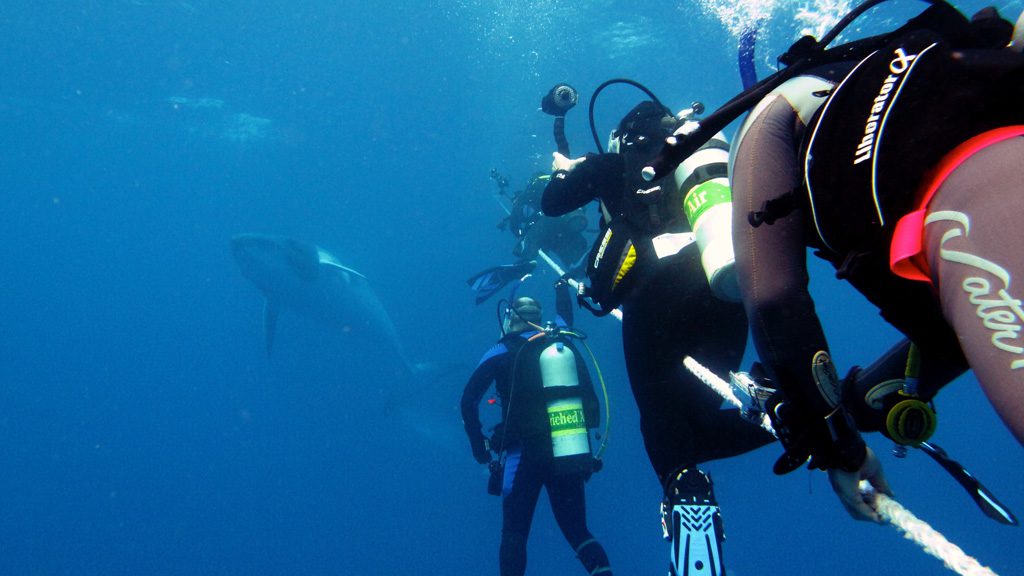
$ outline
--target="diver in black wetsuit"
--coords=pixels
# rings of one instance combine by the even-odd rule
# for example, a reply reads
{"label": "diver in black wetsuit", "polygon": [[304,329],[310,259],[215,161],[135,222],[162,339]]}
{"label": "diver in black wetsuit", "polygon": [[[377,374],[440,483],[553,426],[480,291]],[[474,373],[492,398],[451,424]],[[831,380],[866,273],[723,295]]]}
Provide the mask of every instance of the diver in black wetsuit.
{"label": "diver in black wetsuit", "polygon": [[[675,118],[661,105],[646,100],[634,108],[619,124],[608,153],[571,160],[556,153],[555,171],[544,193],[542,207],[546,214],[559,215],[599,199],[602,216],[602,230],[591,256],[591,284],[603,274],[593,272],[595,255],[601,250],[603,262],[633,262],[628,271],[614,270],[609,276],[622,276],[602,294],[612,294],[610,307],[621,303],[624,354],[632,391],[640,413],[642,435],[651,464],[668,497],[679,491],[672,485],[701,483],[711,502],[710,483],[696,468],[700,463],[744,453],[773,441],[768,433],[737,416],[736,410],[721,410],[722,399],[685,369],[681,360],[689,354],[721,374],[738,369],[747,339],[747,321],[741,304],[716,298],[702,269],[701,254],[693,244],[671,253],[656,253],[652,238],[667,233],[687,233],[691,229],[682,211],[683,193],[709,178],[725,177],[725,163],[720,160],[693,171],[697,179],[676,185],[671,174],[656,194],[650,192],[656,184],[639,181],[639,170],[657,151],[667,132],[675,126]],[[617,238],[629,237],[632,255],[620,257],[613,246]],[[726,143],[719,139],[706,148],[725,156]],[[603,244],[611,229],[611,241]]]}
{"label": "diver in black wetsuit", "polygon": [[[595,469],[595,461],[590,452],[587,428],[597,427],[600,420],[599,405],[586,367],[579,352],[568,338],[540,330],[541,307],[533,298],[523,297],[516,299],[507,311],[506,335],[485,354],[467,383],[461,401],[463,421],[475,459],[500,473],[503,517],[499,562],[501,576],[522,576],[526,569],[526,546],[534,511],[542,488],[547,490],[553,513],[560,529],[590,575],[612,576],[605,550],[587,529],[584,484]],[[503,413],[502,423],[489,441],[482,431],[478,405],[493,381],[496,387]],[[572,305],[567,286],[557,289],[558,329],[571,327]],[[556,370],[550,356],[557,351],[556,358],[570,364],[561,364],[563,379],[559,382],[548,381]],[[552,432],[556,421],[575,423],[553,440]],[[559,411],[552,402],[556,399],[567,400],[574,408]],[[498,454],[503,471],[491,459],[491,450]],[[566,385],[567,379],[578,381],[576,386]]]}
{"label": "diver in black wetsuit", "polygon": [[530,179],[526,187],[513,197],[509,215],[500,224],[501,228],[508,227],[517,241],[512,254],[521,261],[535,259],[541,250],[550,255],[557,256],[563,268],[571,273],[579,266],[587,251],[588,241],[583,235],[587,227],[587,217],[581,209],[555,217],[546,215],[541,209],[541,198],[548,179],[547,175],[536,175]]}
{"label": "diver in black wetsuit", "polygon": [[1024,444],[1024,338],[1023,292],[1015,280],[1024,277],[1024,262],[1018,254],[1024,240],[1019,197],[1024,181],[1024,88],[1024,58],[1006,47],[1012,27],[990,8],[969,21],[947,4],[936,4],[899,30],[871,57],[823,66],[785,82],[762,100],[741,129],[733,149],[731,180],[734,197],[734,241],[740,286],[757,349],[768,375],[785,395],[776,428],[782,432],[786,453],[775,466],[778,474],[800,467],[811,456],[811,466],[826,469],[841,501],[855,518],[879,520],[878,514],[858,495],[857,482],[865,478],[883,493],[889,490],[877,459],[855,429],[879,429],[855,373],[840,383],[807,286],[806,250],[812,246],[879,309],[883,317],[910,338],[921,351],[920,398],[925,401],[970,365],[1006,426]]}

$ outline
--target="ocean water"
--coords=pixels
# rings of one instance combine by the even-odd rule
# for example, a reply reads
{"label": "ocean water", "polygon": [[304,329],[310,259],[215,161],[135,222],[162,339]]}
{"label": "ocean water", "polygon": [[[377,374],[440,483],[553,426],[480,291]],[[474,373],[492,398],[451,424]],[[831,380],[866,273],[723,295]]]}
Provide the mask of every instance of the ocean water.
{"label": "ocean water", "polygon": [[[758,70],[763,76],[801,31],[821,30],[845,11],[844,2],[445,0],[414,2],[183,0],[6,0],[0,14],[0,575],[496,574],[501,503],[485,493],[486,475],[471,457],[456,409],[466,376],[497,334],[493,303],[476,306],[464,279],[483,267],[511,261],[512,238],[495,226],[502,216],[489,170],[505,173],[515,188],[550,165],[551,119],[538,111],[540,97],[557,81],[576,85],[583,101],[566,119],[573,153],[593,150],[584,104],[600,81],[617,76],[640,80],[676,109],[700,99],[712,110],[738,91],[737,24],[759,18]],[[772,476],[775,446],[710,466],[727,529],[725,560],[731,575],[836,574],[940,574],[947,571],[890,527],[856,523],[845,516],[820,472]],[[230,236],[243,232],[283,234],[322,246],[371,279],[413,359],[444,367],[412,383],[388,378],[391,355],[315,319],[283,313],[273,355],[264,352],[260,293],[241,276],[229,249]],[[589,522],[620,575],[664,574],[667,556],[658,521],[660,491],[643,453],[615,322],[579,315],[608,382],[613,418],[605,469],[588,483]],[[884,437],[871,438],[900,501],[998,574],[1021,574],[1021,530],[987,520],[948,475],[921,454],[892,459]],[[941,425],[935,439],[1019,514],[1024,514],[1024,452],[998,420],[971,376],[949,386],[938,398]],[[813,286],[840,367],[866,362],[897,338],[870,308],[820,266]],[[531,537],[529,575],[582,574],[541,499]],[[597,102],[597,123],[602,136],[641,96],[632,89],[614,86]],[[851,35],[878,31],[923,5],[903,0],[858,23]],[[542,270],[522,288],[546,297],[554,275]],[[1023,8],[1017,0],[998,4],[1012,20]],[[966,13],[983,6],[974,1],[959,4]]]}

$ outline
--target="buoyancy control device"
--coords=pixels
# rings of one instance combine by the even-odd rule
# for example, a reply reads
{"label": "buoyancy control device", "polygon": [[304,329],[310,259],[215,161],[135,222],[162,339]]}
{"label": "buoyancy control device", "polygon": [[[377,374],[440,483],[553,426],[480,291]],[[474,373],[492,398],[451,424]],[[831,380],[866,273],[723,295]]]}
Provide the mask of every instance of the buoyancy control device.
{"label": "buoyancy control device", "polygon": [[[628,273],[642,253],[652,254],[659,259],[674,255],[695,241],[707,279],[714,294],[721,299],[736,301],[740,297],[734,271],[731,216],[732,198],[728,180],[729,144],[722,134],[718,133],[686,159],[668,176],[648,186],[636,186],[634,182],[627,182],[628,194],[636,194],[638,198],[626,198],[626,205],[647,206],[642,217],[610,215],[605,208],[606,228],[591,252],[588,274],[591,284],[588,295],[606,310],[618,306],[629,286]],[[591,98],[590,113],[591,130],[598,148],[602,152],[593,116],[594,104],[599,93],[610,84],[623,83],[639,88],[651,99],[650,107],[665,115],[660,123],[666,135],[691,122],[705,109],[699,101],[675,115],[648,89],[634,80],[612,79],[598,87]],[[631,123],[655,125],[648,119],[626,119],[626,125],[613,130],[608,147],[609,152],[625,153],[659,143],[659,139],[649,128],[640,130]],[[690,231],[671,224],[676,214],[685,215]],[[636,242],[650,243],[652,249],[637,249]],[[641,104],[632,113],[650,114],[650,110],[640,112]],[[626,208],[631,215],[637,210]]]}

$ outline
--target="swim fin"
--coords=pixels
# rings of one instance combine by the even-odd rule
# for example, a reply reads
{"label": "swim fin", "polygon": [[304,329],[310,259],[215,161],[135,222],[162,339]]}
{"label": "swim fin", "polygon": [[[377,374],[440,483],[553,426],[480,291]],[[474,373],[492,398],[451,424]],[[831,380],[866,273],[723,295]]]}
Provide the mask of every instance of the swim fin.
{"label": "swim fin", "polygon": [[724,535],[720,510],[713,494],[712,481],[707,474],[695,468],[687,468],[676,474],[671,481],[667,490],[666,500],[663,504],[663,526],[671,543],[670,550],[669,576],[725,576],[725,570],[721,560]]}
{"label": "swim fin", "polygon": [[470,277],[467,282],[476,293],[476,304],[482,303],[511,282],[519,280],[532,272],[536,267],[536,261],[527,261],[514,264],[502,265],[486,269]]}
{"label": "swim fin", "polygon": [[964,487],[972,498],[986,515],[1001,523],[1016,526],[1020,524],[1012,512],[1005,506],[984,486],[958,462],[950,458],[942,448],[932,443],[922,442],[918,447],[927,454],[952,475],[954,479]]}

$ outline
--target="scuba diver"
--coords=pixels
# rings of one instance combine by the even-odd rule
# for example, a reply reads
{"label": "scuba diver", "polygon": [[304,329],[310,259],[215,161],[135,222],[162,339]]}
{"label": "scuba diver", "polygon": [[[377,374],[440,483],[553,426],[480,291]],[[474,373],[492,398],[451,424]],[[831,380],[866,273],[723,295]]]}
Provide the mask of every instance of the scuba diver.
{"label": "scuba diver", "polygon": [[[834,490],[852,517],[879,521],[879,515],[858,491],[858,481],[867,480],[879,492],[890,493],[880,463],[857,430],[880,430],[892,437],[884,411],[903,395],[927,402],[947,383],[970,367],[1002,420],[1018,440],[1024,444],[1024,389],[1019,370],[1024,367],[1022,288],[1013,280],[1024,278],[1024,263],[1017,252],[1024,241],[1019,197],[1024,179],[1024,61],[1011,24],[990,7],[969,19],[942,0],[929,0],[930,7],[893,32],[824,50],[839,30],[820,41],[802,39],[781,60],[796,70],[746,106],[757,105],[741,127],[732,152],[733,226],[737,273],[756,348],[768,378],[781,392],[768,409],[786,452],[774,466],[779,475],[800,467],[810,458],[810,467],[827,470]],[[808,287],[807,247],[835,266],[838,278],[847,280],[880,310],[882,317],[908,337],[920,351],[919,389],[884,395],[856,370],[840,381]],[[847,23],[877,1],[868,1],[843,21]],[[889,364],[898,365],[908,345],[903,343]],[[657,175],[656,161],[647,174]]]}
{"label": "scuba diver", "polygon": [[[543,212],[557,216],[598,200],[602,226],[588,259],[589,284],[580,302],[601,316],[621,306],[623,347],[628,375],[641,420],[641,431],[648,457],[666,496],[661,508],[665,538],[672,540],[670,573],[681,575],[709,568],[722,574],[721,545],[724,536],[710,478],[697,465],[742,454],[774,441],[770,434],[738,416],[736,410],[721,410],[722,399],[686,370],[681,361],[688,355],[704,359],[713,370],[724,372],[738,369],[747,340],[747,320],[737,294],[731,271],[731,220],[726,168],[728,145],[721,136],[706,145],[673,173],[655,182],[643,182],[640,171],[655,155],[680,121],[650,91],[631,81],[615,80],[600,86],[594,96],[612,82],[625,82],[644,90],[650,98],[635,106],[613,130],[607,151],[572,159],[556,151],[552,176],[542,198]],[[601,146],[591,117],[591,129],[599,151]],[[696,102],[686,114],[701,113]],[[687,517],[702,521],[686,522]]]}
{"label": "scuba diver", "polygon": [[508,180],[492,169],[491,177],[499,185],[499,193],[511,201],[511,206],[506,217],[499,224],[499,228],[509,230],[517,240],[512,253],[520,262],[536,259],[540,250],[558,257],[564,270],[568,270],[570,274],[581,265],[589,244],[584,235],[588,223],[584,210],[578,210],[556,217],[546,216],[541,210],[541,197],[549,176],[540,174],[531,177],[525,188],[511,196],[507,195]]}
{"label": "scuba diver", "polygon": [[[556,287],[558,316],[556,322],[541,326],[541,305],[530,297],[513,298],[504,309],[502,327],[503,337],[483,357],[466,384],[461,401],[461,411],[464,425],[475,460],[490,467],[489,493],[502,496],[503,515],[499,561],[501,576],[522,576],[526,569],[526,547],[534,511],[542,488],[546,489],[557,524],[589,575],[612,575],[606,552],[587,527],[584,483],[600,466],[600,460],[592,456],[588,429],[596,427],[600,420],[599,405],[586,366],[571,339],[572,303],[567,284],[560,280]],[[502,423],[496,426],[491,439],[484,436],[478,406],[493,381],[502,411]],[[492,461],[491,452],[498,454],[498,460]]]}

